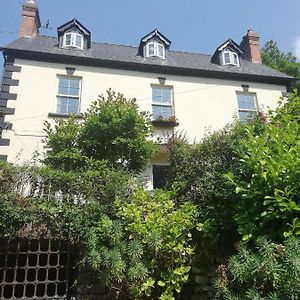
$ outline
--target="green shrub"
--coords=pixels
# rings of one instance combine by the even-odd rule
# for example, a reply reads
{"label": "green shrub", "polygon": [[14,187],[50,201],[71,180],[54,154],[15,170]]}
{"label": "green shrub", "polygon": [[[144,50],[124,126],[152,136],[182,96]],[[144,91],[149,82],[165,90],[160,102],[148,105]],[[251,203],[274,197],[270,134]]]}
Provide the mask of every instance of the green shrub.
{"label": "green shrub", "polygon": [[101,219],[96,226],[89,231],[89,240],[90,254],[87,259],[90,264],[98,273],[99,278],[109,286],[129,294],[131,299],[138,299],[146,296],[155,299],[170,300],[181,291],[182,285],[187,282],[193,252],[191,231],[196,225],[197,210],[195,206],[190,203],[185,203],[177,208],[169,192],[157,191],[151,193],[139,190],[130,198],[124,201],[118,201],[116,205],[117,211],[116,215],[117,219],[106,217]]}
{"label": "green shrub", "polygon": [[246,128],[247,134],[237,149],[237,154],[240,158],[242,164],[242,168],[247,170],[248,176],[245,177],[238,172],[232,172],[228,174],[228,178],[236,186],[236,190],[240,197],[237,203],[237,208],[236,219],[239,231],[245,240],[264,234],[275,240],[279,241],[288,236],[293,235],[300,235],[300,222],[299,218],[300,206],[300,124],[300,98],[292,94],[289,98],[288,102],[283,102],[281,106],[274,112],[271,115],[269,123],[262,127],[258,134],[255,125],[249,124]]}
{"label": "green shrub", "polygon": [[230,170],[234,171],[239,169],[241,164],[235,151],[234,145],[238,142],[240,137],[243,133],[241,128],[237,125],[229,126],[222,130],[214,132],[208,135],[199,143],[190,145],[182,139],[176,139],[171,140],[170,149],[170,163],[171,161],[169,180],[169,184],[176,192],[176,202],[181,203],[186,201],[190,201],[198,206],[200,212],[199,221],[200,224],[199,229],[207,236],[214,240],[224,241],[230,239],[231,241],[237,239],[237,232],[234,217],[235,212],[234,207],[239,196],[235,192],[235,188],[229,185],[227,179],[223,176]]}
{"label": "green shrub", "polygon": [[254,250],[250,249],[248,245],[241,245],[237,255],[232,256],[229,261],[228,267],[221,265],[218,269],[219,276],[216,285],[218,292],[217,299],[230,300],[295,300],[300,299],[300,243],[299,239],[292,238],[285,240],[284,244],[274,244],[264,237],[259,237],[256,241],[256,246]]}

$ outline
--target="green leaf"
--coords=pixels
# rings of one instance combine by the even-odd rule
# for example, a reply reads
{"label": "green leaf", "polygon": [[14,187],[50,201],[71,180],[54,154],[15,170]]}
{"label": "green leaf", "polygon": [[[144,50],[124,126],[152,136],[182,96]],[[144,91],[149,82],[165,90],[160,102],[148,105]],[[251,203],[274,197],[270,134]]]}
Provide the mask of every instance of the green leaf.
{"label": "green leaf", "polygon": [[159,286],[163,287],[167,284],[163,281],[159,280],[158,283]]}

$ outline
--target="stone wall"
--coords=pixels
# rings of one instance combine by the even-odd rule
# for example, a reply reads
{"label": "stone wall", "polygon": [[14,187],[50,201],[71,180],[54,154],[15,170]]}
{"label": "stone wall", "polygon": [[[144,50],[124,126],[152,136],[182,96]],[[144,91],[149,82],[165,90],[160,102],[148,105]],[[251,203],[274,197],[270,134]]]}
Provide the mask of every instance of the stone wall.
{"label": "stone wall", "polygon": [[182,292],[180,299],[185,300],[211,300],[215,299],[215,294],[214,283],[217,278],[216,270],[219,265],[227,263],[229,257],[234,253],[234,249],[228,246],[217,250],[212,248],[206,248],[202,246],[196,250],[196,255],[194,259],[193,266],[191,270],[190,279],[188,283],[184,288]]}

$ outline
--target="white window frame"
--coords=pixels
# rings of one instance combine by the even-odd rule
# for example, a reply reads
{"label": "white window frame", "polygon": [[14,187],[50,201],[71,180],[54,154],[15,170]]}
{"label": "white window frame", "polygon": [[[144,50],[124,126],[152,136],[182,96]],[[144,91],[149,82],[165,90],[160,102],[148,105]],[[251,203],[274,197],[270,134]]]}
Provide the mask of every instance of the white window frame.
{"label": "white window frame", "polygon": [[[84,42],[84,38],[82,34],[78,33],[77,31],[74,31],[70,32],[66,32],[63,37],[63,47],[72,47],[80,49],[83,49]],[[78,37],[80,37],[80,46],[77,46],[76,43]],[[67,44],[67,36],[69,36],[70,34],[70,44]]]}
{"label": "white window frame", "polygon": [[[237,92],[236,94],[237,98],[238,112],[241,123],[247,123],[247,121],[242,121],[240,117],[240,112],[253,113],[253,115],[258,115],[259,111],[258,106],[257,97],[256,93],[242,92]],[[253,96],[253,101],[255,108],[253,109],[249,109],[241,108],[239,107],[238,96]]]}
{"label": "white window frame", "polygon": [[[66,114],[64,115],[73,114],[79,114],[80,112],[81,95],[82,85],[82,79],[81,77],[69,76],[63,76],[59,75],[58,77],[57,75],[57,84],[56,109],[56,113],[61,114]],[[74,79],[79,80],[79,88],[78,95],[63,94],[59,93],[59,87],[60,79],[70,79],[70,80]],[[58,109],[59,97],[62,97],[70,99],[78,99],[78,103],[77,112],[69,112],[63,113],[65,112],[59,112]]]}
{"label": "white window frame", "polygon": [[[155,40],[151,41],[146,44],[146,57],[159,57],[164,59],[165,57],[165,49],[164,45]],[[150,53],[150,47],[153,46],[153,53]]]}
{"label": "white window frame", "polygon": [[[228,49],[225,49],[222,53],[222,57],[223,65],[234,65],[239,67],[240,65],[239,57],[237,53],[232,51]],[[226,62],[225,57],[226,54],[229,54],[229,62]]]}
{"label": "white window frame", "polygon": [[[153,94],[152,95],[152,116],[154,120],[159,118],[161,117],[159,116],[154,116],[153,111],[153,106],[170,107],[171,107],[171,115],[168,117],[166,118],[170,118],[175,115],[174,108],[174,91],[173,86],[151,85],[151,92],[153,93],[153,89],[165,89],[170,90],[171,99],[170,103],[156,102],[155,102],[153,98]],[[161,116],[163,119],[164,117],[165,116]]]}

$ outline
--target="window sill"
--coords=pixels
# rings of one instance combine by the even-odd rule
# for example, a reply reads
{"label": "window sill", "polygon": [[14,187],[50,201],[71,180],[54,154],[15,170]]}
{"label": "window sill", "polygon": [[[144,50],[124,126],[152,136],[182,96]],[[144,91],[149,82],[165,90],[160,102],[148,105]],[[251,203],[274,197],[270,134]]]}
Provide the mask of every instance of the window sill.
{"label": "window sill", "polygon": [[177,120],[161,119],[155,119],[157,120],[152,120],[152,125],[156,127],[175,127],[179,125],[179,122]]}
{"label": "window sill", "polygon": [[77,119],[81,119],[83,118],[83,114],[70,114],[54,113],[48,113],[48,117],[51,118],[68,118],[73,117]]}

